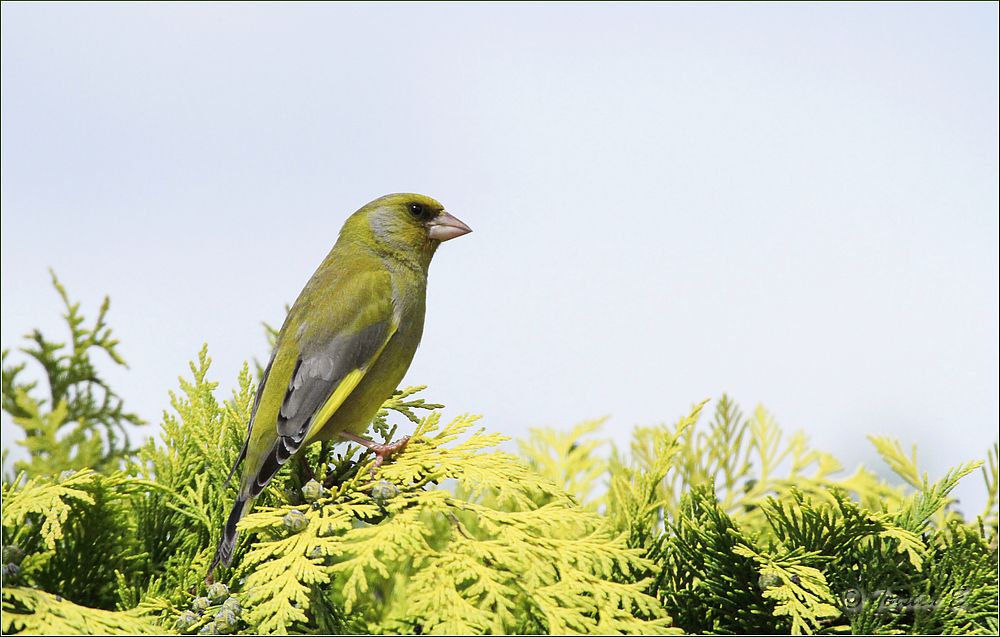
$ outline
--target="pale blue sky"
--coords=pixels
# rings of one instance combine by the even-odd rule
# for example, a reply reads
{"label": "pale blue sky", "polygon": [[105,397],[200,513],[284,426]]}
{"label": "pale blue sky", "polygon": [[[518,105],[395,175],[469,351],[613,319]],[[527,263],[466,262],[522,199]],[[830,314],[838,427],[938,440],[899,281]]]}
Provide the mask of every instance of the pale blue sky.
{"label": "pale blue sky", "polygon": [[[799,429],[846,464],[883,468],[865,434],[879,432],[918,446],[919,462],[933,479],[958,462],[984,458],[998,432],[998,4],[691,5],[51,4],[2,4],[2,344],[9,349],[36,325],[52,338],[65,337],[47,268],[51,266],[92,318],[105,293],[113,299],[109,319],[131,369],[105,372],[131,408],[156,424],[189,360],[208,342],[215,380],[230,388],[244,360],[268,356],[260,320],[276,324],[331,246],[347,214],[388,192],[415,191],[435,197],[476,232],[442,246],[431,269],[426,335],[405,383],[431,385],[426,397],[447,404],[445,416],[481,412],[489,429],[524,437],[529,426],[568,427],[610,413],[605,432],[624,444],[633,425],[675,420],[694,403],[729,392],[748,413],[762,402],[789,433]],[[982,478],[972,475],[959,492],[973,515],[982,508]],[[16,430],[4,416],[4,447]]]}

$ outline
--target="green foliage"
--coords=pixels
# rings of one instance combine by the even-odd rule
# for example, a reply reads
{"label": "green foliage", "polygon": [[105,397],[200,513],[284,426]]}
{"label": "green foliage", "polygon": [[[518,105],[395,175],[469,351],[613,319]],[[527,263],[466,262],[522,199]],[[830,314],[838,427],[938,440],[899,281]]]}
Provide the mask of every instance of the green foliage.
{"label": "green foliage", "polygon": [[8,349],[2,351],[2,407],[25,432],[25,440],[17,442],[29,450],[31,462],[15,462],[15,472],[26,472],[27,476],[55,475],[64,470],[81,470],[87,468],[103,473],[112,473],[131,452],[125,424],[140,425],[144,423],[137,415],[125,412],[122,400],[98,374],[91,358],[91,350],[103,351],[117,364],[127,366],[117,351],[118,341],[112,338],[110,328],[104,323],[110,300],[105,298],[96,321],[90,329],[83,326],[85,319],[79,311],[80,303],[71,304],[66,291],[52,272],[53,283],[66,306],[65,318],[71,334],[71,345],[49,341],[37,329],[26,337],[33,344],[20,349],[41,365],[48,381],[48,398],[39,398],[35,393],[37,382],[21,382],[18,378],[27,363],[7,366]]}
{"label": "green foliage", "polygon": [[518,440],[519,448],[522,457],[526,458],[534,474],[545,477],[561,487],[568,494],[575,495],[587,510],[597,511],[600,501],[590,498],[600,484],[600,479],[607,470],[607,462],[597,453],[598,449],[610,441],[599,439],[584,440],[584,436],[598,431],[604,419],[584,422],[576,426],[569,432],[560,432],[550,428],[532,429],[530,441]]}
{"label": "green foliage", "polygon": [[[934,484],[917,472],[915,454],[908,459],[895,441],[872,439],[889,464],[917,488],[911,494],[890,487],[862,468],[844,480],[833,479],[840,466],[829,455],[810,450],[800,433],[783,442],[783,433],[761,408],[750,421],[741,421],[738,410],[723,396],[708,431],[697,432],[690,415],[673,427],[637,429],[631,466],[612,458],[609,505],[636,510],[641,502],[666,529],[660,534],[652,523],[648,534],[636,533],[635,516],[619,517],[619,529],[631,528],[635,544],[651,547],[646,556],[659,564],[654,590],[678,625],[690,632],[788,632],[799,634],[831,629],[873,634],[892,631],[995,632],[997,601],[996,576],[997,558],[995,529],[989,535],[981,525],[966,525],[952,509],[949,494],[959,480],[984,463],[975,461],[958,467]],[[955,554],[965,551],[971,561],[961,564]],[[673,459],[665,472],[662,459],[664,453]],[[986,482],[996,481],[995,461]],[[635,480],[644,473],[660,482]],[[946,573],[963,573],[949,579]]]}
{"label": "green foliage", "polygon": [[[479,453],[504,439],[482,431],[466,436],[476,417],[459,417],[441,429],[436,413],[422,420],[405,453],[380,470],[382,479],[393,486],[391,497],[372,497],[380,483],[373,482],[364,468],[305,509],[305,529],[289,528],[288,517],[295,509],[291,504],[251,514],[241,526],[261,538],[240,565],[247,573],[249,620],[257,632],[282,632],[297,623],[308,627],[312,613],[321,617],[351,617],[350,625],[314,625],[319,630],[342,629],[460,634],[484,632],[659,632],[669,624],[657,601],[643,593],[647,581],[620,583],[609,579],[616,569],[627,572],[651,566],[610,531],[602,517],[575,506],[570,496],[507,453]],[[657,617],[649,621],[635,618],[633,608]],[[453,490],[433,486],[449,479],[457,482]],[[541,507],[534,502],[539,496],[549,502]]]}
{"label": "green foliage", "polygon": [[22,488],[12,488],[10,482],[4,485],[3,529],[5,546],[17,546],[28,555],[20,565],[19,578],[85,606],[114,610],[118,599],[115,582],[116,570],[128,570],[136,559],[134,554],[120,552],[120,548],[128,543],[131,533],[128,509],[120,496],[136,486],[119,474],[109,477],[86,470],[80,472],[64,471],[57,480],[33,478]]}
{"label": "green foliage", "polygon": [[119,598],[114,583],[117,572],[131,567],[136,562],[134,554],[128,552],[130,529],[127,510],[120,496],[136,486],[119,474],[108,478],[88,470],[77,472],[67,469],[56,479],[36,476],[20,486],[24,475],[3,484],[3,510],[2,514],[4,557],[3,630],[5,634],[21,632],[41,634],[104,633],[115,634],[150,634],[156,632],[153,625],[140,619],[133,613],[111,612]]}
{"label": "green foliage", "polygon": [[[710,423],[700,424],[704,401],[672,425],[636,428],[628,453],[599,438],[600,420],[584,423],[567,433],[541,428],[519,444],[523,459],[493,449],[506,438],[474,427],[478,417],[463,415],[443,424],[439,406],[414,397],[421,387],[402,390],[386,401],[372,425],[374,435],[388,442],[397,435],[392,416],[415,429],[409,445],[371,476],[372,454],[355,446],[313,445],[304,455],[317,480],[297,461],[285,465],[243,520],[232,567],[218,572],[211,586],[203,580],[237,487],[226,479],[244,438],[254,387],[246,366],[230,399],[220,402],[205,348],[164,415],[160,438],[116,458],[124,470],[74,468],[77,454],[49,454],[3,485],[3,629],[5,633],[486,633],[997,633],[997,444],[983,462],[965,463],[933,483],[896,441],[872,437],[878,451],[909,488],[891,487],[863,467],[846,477],[832,456],[812,449],[802,434],[786,436],[762,407],[747,419],[726,396],[717,401]],[[989,497],[983,516],[967,522],[954,508],[951,490],[981,466]],[[16,383],[17,367],[4,376],[4,400],[23,406],[34,386]],[[81,391],[62,393],[46,416],[60,423],[68,418]],[[114,351],[101,315],[90,340]],[[56,378],[76,363],[51,353]],[[67,318],[78,327],[76,305]],[[36,426],[33,436],[51,436]]]}
{"label": "green foliage", "polygon": [[51,635],[92,634],[136,635],[143,634],[160,634],[156,627],[131,613],[106,611],[78,605],[54,595],[38,590],[27,588],[11,588],[3,587],[3,634],[47,634]]}
{"label": "green foliage", "polygon": [[[862,467],[845,478],[836,478],[842,467],[828,454],[810,449],[802,434],[786,437],[768,413],[760,407],[749,420],[725,396],[717,402],[714,417],[705,430],[696,426],[703,403],[673,426],[637,427],[628,456],[614,449],[603,466],[590,454],[582,461],[573,459],[576,449],[593,449],[595,429],[589,422],[569,435],[537,430],[522,449],[536,469],[558,483],[571,484],[571,477],[595,473],[595,463],[603,467],[609,489],[598,503],[616,530],[625,534],[630,547],[642,548],[655,567],[642,575],[654,578],[649,592],[657,596],[676,624],[688,632],[745,633],[841,631],[862,632],[995,632],[997,604],[996,577],[996,445],[983,472],[990,497],[981,524],[964,524],[948,493],[983,462],[961,464],[934,484],[917,470],[915,451],[908,457],[894,440],[871,438],[887,463],[914,487],[910,493],[890,486]],[[592,485],[584,484],[575,491],[582,499]]]}
{"label": "green foliage", "polygon": [[1000,445],[995,442],[987,457],[988,465],[981,467],[982,474],[987,488],[987,503],[980,517],[986,525],[992,528],[993,535],[996,535],[998,531],[998,481],[998,453],[1000,453]]}
{"label": "green foliage", "polygon": [[135,460],[129,464],[128,473],[150,487],[142,496],[131,500],[141,562],[138,569],[122,574],[117,583],[124,608],[142,607],[157,615],[189,603],[193,595],[183,592],[197,589],[201,584],[227,514],[223,503],[232,496],[225,488],[226,478],[242,444],[252,392],[251,381],[245,365],[230,400],[220,404],[213,394],[218,384],[207,379],[210,363],[206,347],[200,352],[198,363],[191,365],[192,381],[179,379],[182,395],[171,393],[171,405],[177,415],[165,413],[160,446],[151,439],[137,451]]}

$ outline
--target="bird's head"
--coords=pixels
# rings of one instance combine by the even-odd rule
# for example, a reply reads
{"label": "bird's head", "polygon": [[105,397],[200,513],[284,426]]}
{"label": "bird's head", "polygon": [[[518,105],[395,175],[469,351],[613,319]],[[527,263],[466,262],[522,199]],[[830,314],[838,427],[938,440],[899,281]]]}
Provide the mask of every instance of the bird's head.
{"label": "bird's head", "polygon": [[367,243],[380,252],[413,256],[426,265],[440,243],[471,232],[471,228],[444,210],[443,206],[435,200],[419,194],[402,193],[387,195],[375,200],[358,210],[345,224],[342,235],[348,234]]}

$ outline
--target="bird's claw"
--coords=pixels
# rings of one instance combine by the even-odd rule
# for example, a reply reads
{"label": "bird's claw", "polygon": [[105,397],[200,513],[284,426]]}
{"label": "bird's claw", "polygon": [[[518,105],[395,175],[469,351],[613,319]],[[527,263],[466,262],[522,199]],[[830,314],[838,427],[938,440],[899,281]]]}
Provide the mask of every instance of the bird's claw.
{"label": "bird's claw", "polygon": [[386,444],[372,443],[368,448],[375,452],[376,458],[371,470],[371,477],[374,481],[377,469],[381,466],[385,459],[406,447],[410,439],[410,436],[404,436],[404,437],[390,444]]}

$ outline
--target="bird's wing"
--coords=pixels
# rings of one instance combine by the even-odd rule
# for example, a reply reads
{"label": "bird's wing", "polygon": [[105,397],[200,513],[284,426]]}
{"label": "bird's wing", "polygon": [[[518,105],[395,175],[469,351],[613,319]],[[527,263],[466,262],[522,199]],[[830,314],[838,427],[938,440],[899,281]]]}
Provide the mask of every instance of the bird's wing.
{"label": "bird's wing", "polygon": [[[229,566],[238,537],[236,525],[283,464],[320,430],[362,380],[397,330],[400,320],[393,303],[391,278],[387,272],[376,271],[363,274],[356,273],[347,281],[324,286],[311,293],[308,287],[292,309],[280,334],[255,398],[246,441],[234,467],[246,459],[239,491],[209,570],[210,574],[219,563]],[[311,324],[297,317],[312,315],[317,304],[327,309],[322,324]]]}
{"label": "bird's wing", "polygon": [[[266,387],[255,414],[248,439],[248,464],[245,468],[241,493],[256,498],[285,462],[316,435],[362,380],[398,328],[399,318],[394,310],[388,274],[372,273],[355,279],[347,290],[340,286],[338,299],[314,298],[314,302],[333,301],[341,308],[334,320],[315,326],[301,323],[296,330],[300,336],[293,360],[291,347],[277,352],[266,383],[275,387]],[[279,388],[283,378],[287,382],[277,410]]]}

